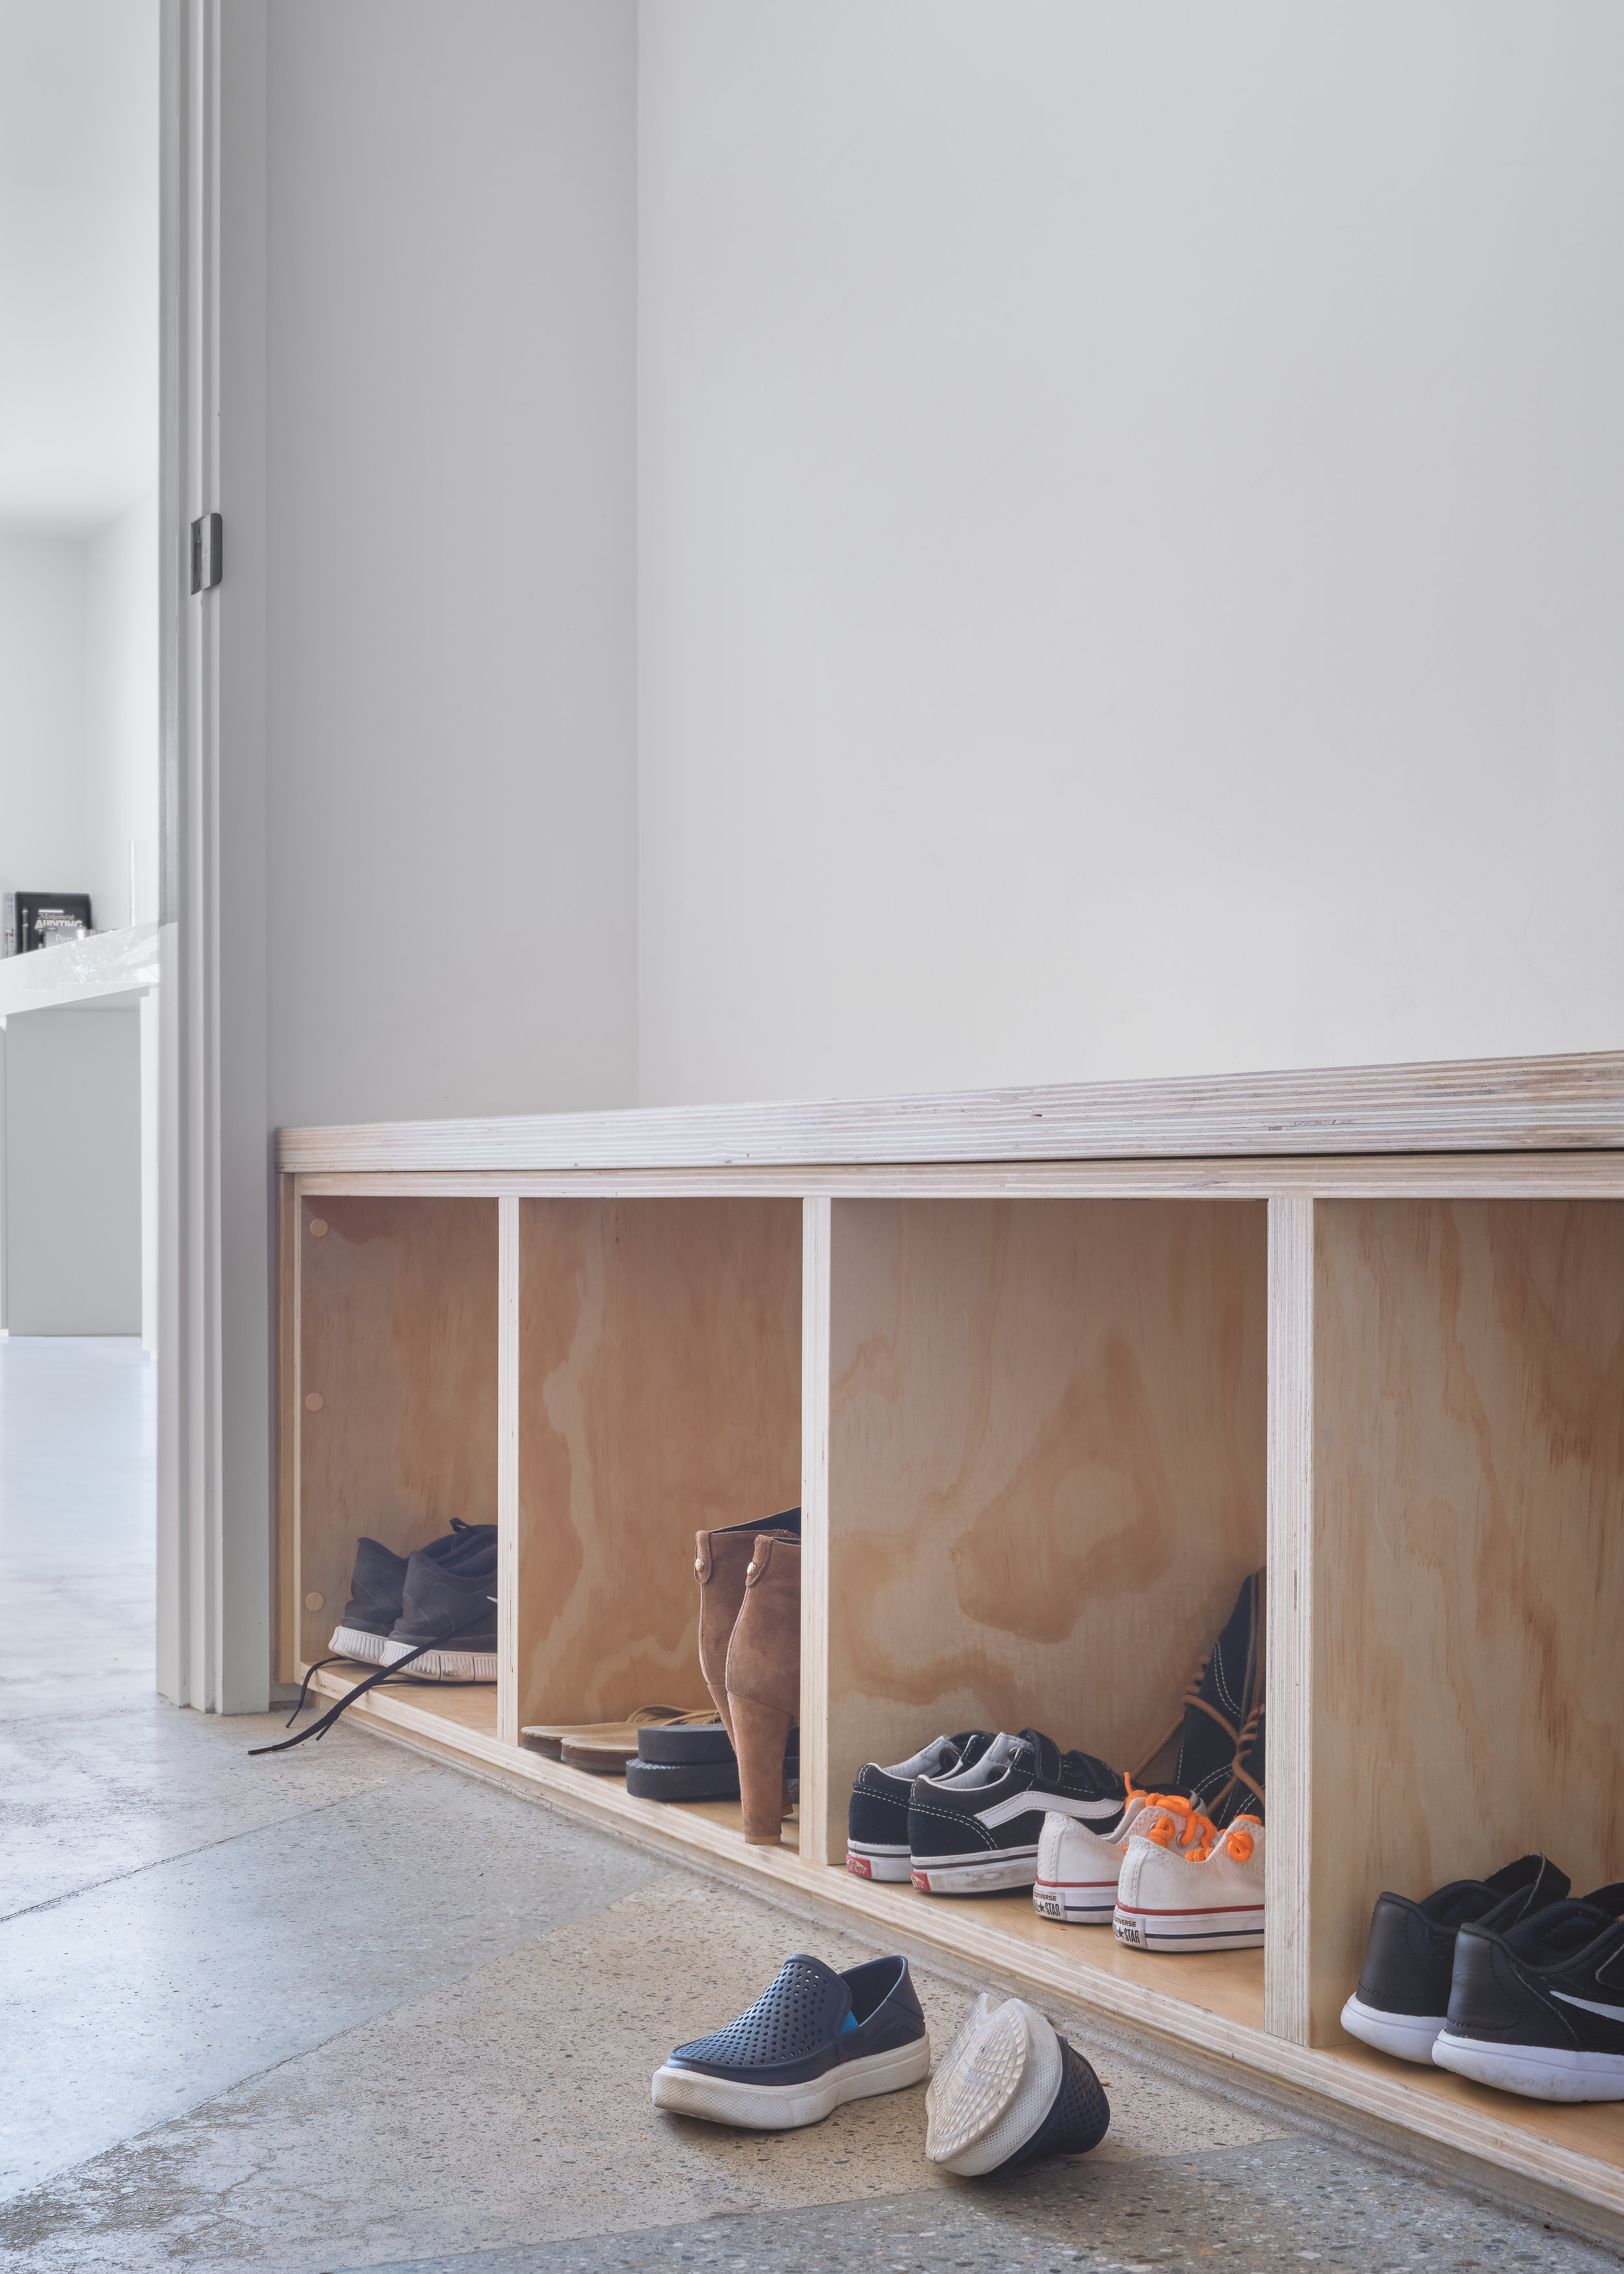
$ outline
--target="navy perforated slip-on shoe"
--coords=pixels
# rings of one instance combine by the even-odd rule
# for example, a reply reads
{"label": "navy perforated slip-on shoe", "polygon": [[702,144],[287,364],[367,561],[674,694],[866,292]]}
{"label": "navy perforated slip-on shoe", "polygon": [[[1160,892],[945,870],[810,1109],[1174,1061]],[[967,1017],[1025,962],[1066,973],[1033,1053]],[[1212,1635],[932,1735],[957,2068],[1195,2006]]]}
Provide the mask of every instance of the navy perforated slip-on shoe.
{"label": "navy perforated slip-on shoe", "polygon": [[1530,1853],[1483,1880],[1463,1879],[1448,1883],[1417,1902],[1389,1891],[1377,1897],[1358,1986],[1342,2009],[1342,2025],[1349,2033],[1391,2056],[1429,2065],[1447,2012],[1458,1934],[1473,1923],[1503,1933],[1538,1910],[1568,1895],[1569,1879],[1541,1855]]}
{"label": "navy perforated slip-on shoe", "polygon": [[885,1956],[839,1973],[812,1955],[798,1954],[786,1960],[775,1981],[750,2007],[724,2029],[676,2048],[651,2079],[655,2107],[725,2124],[774,2131],[816,2123],[844,2102],[902,2089],[926,2079],[931,2053],[924,2018],[904,1957]]}
{"label": "navy perforated slip-on shoe", "polygon": [[962,2176],[992,2176],[1046,2156],[1080,2154],[1097,2145],[1109,2126],[1109,2104],[1092,2067],[1034,2007],[1018,1999],[1001,2000],[985,1992],[978,1997],[944,2056],[927,2094],[927,2158]]}

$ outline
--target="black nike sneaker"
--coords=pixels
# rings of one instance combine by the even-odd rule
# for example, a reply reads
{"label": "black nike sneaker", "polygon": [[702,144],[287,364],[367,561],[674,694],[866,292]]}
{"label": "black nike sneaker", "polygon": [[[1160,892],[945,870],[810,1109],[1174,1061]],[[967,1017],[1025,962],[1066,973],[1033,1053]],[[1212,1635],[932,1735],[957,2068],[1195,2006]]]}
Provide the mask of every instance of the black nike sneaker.
{"label": "black nike sneaker", "polygon": [[1447,2014],[1432,2050],[1435,2063],[1483,2083],[1535,2099],[1568,2103],[1624,2099],[1624,1882],[1614,1882],[1582,1899],[1554,1902],[1501,1933],[1481,1921],[1462,1926],[1457,1939]]}
{"label": "black nike sneaker", "polygon": [[1017,1735],[1000,1734],[973,1763],[941,1781],[921,1775],[914,1783],[907,1818],[913,1886],[927,1894],[973,1894],[1032,1886],[1036,1876],[1038,1847],[1045,1814],[1061,1813],[1097,1824],[1119,1818],[1126,1797],[1125,1780],[1098,1759],[1074,1750],[1063,1755],[1052,1739],[1030,1728]]}
{"label": "black nike sneaker", "polygon": [[402,1591],[402,1609],[385,1646],[385,1664],[394,1666],[410,1658],[413,1678],[481,1683],[497,1681],[496,1526],[485,1526],[487,1538],[449,1558],[440,1558],[432,1547],[414,1553],[409,1560]]}
{"label": "black nike sneaker", "polygon": [[974,1763],[994,1741],[991,1732],[969,1731],[936,1738],[908,1759],[887,1768],[869,1761],[858,1771],[849,1806],[846,1868],[855,1875],[878,1881],[906,1882],[911,1878],[908,1811],[914,1783],[921,1775],[943,1779]]}
{"label": "black nike sneaker", "polygon": [[[386,1646],[402,1610],[404,1585],[409,1561],[375,1540],[363,1535],[357,1541],[349,1601],[329,1642],[329,1650],[337,1655],[374,1664],[386,1663]],[[470,1525],[453,1517],[451,1532],[418,1551],[450,1569],[457,1568],[465,1556],[479,1556],[497,1535],[494,1525]]]}
{"label": "black nike sneaker", "polygon": [[1266,1574],[1260,1570],[1244,1580],[1233,1609],[1215,1645],[1186,1691],[1179,1751],[1170,1788],[1186,1796],[1220,1828],[1240,1811],[1255,1812],[1259,1792],[1245,1790],[1237,1780],[1237,1766],[1246,1745],[1248,1723],[1261,1713],[1265,1694]]}
{"label": "black nike sneaker", "polygon": [[1448,2007],[1458,1934],[1470,1923],[1502,1933],[1569,1894],[1570,1880],[1541,1855],[1530,1853],[1483,1880],[1461,1879],[1444,1886],[1417,1902],[1387,1891],[1378,1896],[1357,1988],[1342,2008],[1341,2026],[1365,2043],[1397,2058],[1429,2065]]}

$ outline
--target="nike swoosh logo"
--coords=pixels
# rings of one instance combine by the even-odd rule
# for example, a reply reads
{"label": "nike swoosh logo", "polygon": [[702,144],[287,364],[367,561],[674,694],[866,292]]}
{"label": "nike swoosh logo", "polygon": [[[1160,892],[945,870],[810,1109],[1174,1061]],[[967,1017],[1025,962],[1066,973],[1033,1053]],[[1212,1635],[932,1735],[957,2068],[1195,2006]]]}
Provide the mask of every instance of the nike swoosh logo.
{"label": "nike swoosh logo", "polygon": [[1609,2019],[1624,2026],[1624,2006],[1594,2001],[1552,1989],[1549,1994],[1558,1999]]}

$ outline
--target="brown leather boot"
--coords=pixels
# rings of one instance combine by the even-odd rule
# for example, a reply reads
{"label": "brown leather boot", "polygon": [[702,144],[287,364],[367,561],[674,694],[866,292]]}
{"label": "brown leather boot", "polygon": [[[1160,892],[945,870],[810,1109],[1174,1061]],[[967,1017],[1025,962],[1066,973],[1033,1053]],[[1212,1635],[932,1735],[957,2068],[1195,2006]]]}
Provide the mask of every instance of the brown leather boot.
{"label": "brown leather boot", "polygon": [[794,1509],[759,1524],[749,1523],[696,1532],[695,1570],[702,1591],[697,1644],[701,1671],[730,1740],[737,1748],[727,1702],[726,1664],[730,1639],[745,1597],[747,1572],[757,1535],[769,1532],[791,1538],[799,1529],[800,1510]]}
{"label": "brown leather boot", "polygon": [[750,1844],[777,1844],[787,1803],[785,1761],[788,1736],[799,1719],[801,1644],[800,1599],[800,1541],[765,1533],[756,1535],[746,1577],[745,1597],[726,1654],[726,1689],[733,1739],[739,1766],[745,1841]]}

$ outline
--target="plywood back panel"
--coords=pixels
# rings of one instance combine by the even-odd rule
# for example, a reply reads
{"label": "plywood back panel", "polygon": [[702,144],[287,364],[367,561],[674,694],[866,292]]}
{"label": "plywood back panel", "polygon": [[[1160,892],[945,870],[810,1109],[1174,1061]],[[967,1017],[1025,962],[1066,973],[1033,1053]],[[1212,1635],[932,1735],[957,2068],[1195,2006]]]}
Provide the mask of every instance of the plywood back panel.
{"label": "plywood back panel", "polygon": [[451,1519],[496,1521],[497,1435],[498,1204],[497,1201],[343,1198],[302,1201],[298,1211],[299,1282],[299,1569],[296,1583],[301,1651],[305,1662],[322,1655],[346,1600],[357,1536],[369,1533],[403,1555],[449,1529]]}
{"label": "plywood back panel", "polygon": [[1212,1645],[1244,1577],[1265,1560],[1267,1210],[1256,1202],[835,1201],[832,1204],[830,1309],[828,1840],[838,1856],[851,1778],[864,1759],[900,1758],[943,1729],[1034,1726],[1124,1766],[1138,1761],[1168,1726],[1199,1658]]}
{"label": "plywood back panel", "polygon": [[526,1201],[520,1203],[518,1698],[521,1721],[607,1718],[649,1702],[701,1706],[708,1701],[696,1656],[698,1589],[693,1569],[695,1530],[764,1517],[798,1502],[801,1480],[801,1204],[793,1199]]}
{"label": "plywood back panel", "polygon": [[1545,1849],[1583,1889],[1624,1871],[1624,1698],[1618,1617],[1624,1600],[1624,1204],[1605,1201],[1321,1201],[1316,1213],[1312,2041],[1337,2042],[1337,2013],[1356,1980],[1374,1898],[1386,1886],[1418,1897],[1449,1879],[1488,1872],[1528,1849]]}

